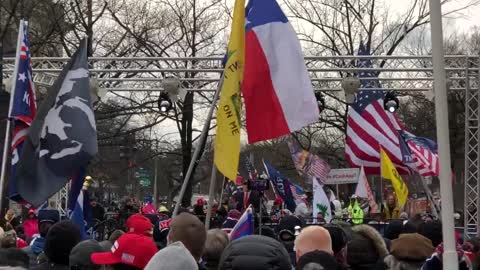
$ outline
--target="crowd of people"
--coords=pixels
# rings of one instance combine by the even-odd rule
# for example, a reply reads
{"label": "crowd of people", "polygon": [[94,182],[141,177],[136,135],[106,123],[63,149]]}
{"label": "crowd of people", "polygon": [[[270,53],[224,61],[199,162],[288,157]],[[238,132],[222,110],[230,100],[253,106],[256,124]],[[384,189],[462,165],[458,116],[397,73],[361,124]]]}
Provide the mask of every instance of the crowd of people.
{"label": "crowd of people", "polygon": [[[122,207],[116,207],[119,219],[125,219],[117,229],[111,232],[103,239],[82,239],[78,226],[67,219],[63,219],[57,210],[48,208],[37,211],[29,210],[23,219],[9,209],[1,222],[0,239],[0,269],[108,269],[123,270],[136,269],[159,270],[201,269],[212,270],[280,270],[301,269],[352,270],[375,269],[403,270],[420,269],[424,270],[443,269],[442,262],[443,248],[441,222],[424,215],[417,215],[407,219],[390,219],[382,231],[374,225],[360,224],[340,219],[324,224],[313,223],[305,218],[309,207],[301,203],[294,212],[283,210],[281,200],[276,200],[269,213],[270,223],[261,227],[255,226],[254,234],[231,241],[229,235],[241,216],[245,207],[237,205],[232,197],[222,205],[214,204],[214,218],[210,230],[204,226],[206,203],[201,197],[192,207],[181,209],[179,214],[172,218],[168,205],[161,204],[153,215],[129,198]],[[476,238],[464,241],[456,234],[459,269],[480,269],[480,239]],[[93,199],[91,205],[93,218],[104,220],[109,210]],[[392,216],[399,216],[390,198],[384,206]],[[259,221],[258,215],[254,220],[257,226]]]}

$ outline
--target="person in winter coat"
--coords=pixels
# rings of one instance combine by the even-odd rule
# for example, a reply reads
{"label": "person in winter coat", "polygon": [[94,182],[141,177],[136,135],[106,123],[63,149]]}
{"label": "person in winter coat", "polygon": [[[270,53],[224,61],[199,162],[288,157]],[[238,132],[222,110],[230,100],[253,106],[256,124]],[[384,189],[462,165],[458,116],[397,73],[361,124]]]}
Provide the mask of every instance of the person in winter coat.
{"label": "person in winter coat", "polygon": [[29,259],[28,254],[21,250],[16,248],[10,248],[6,249],[0,249],[0,265],[1,265],[0,269],[6,269],[7,267],[11,267],[11,269],[29,269]]}
{"label": "person in winter coat", "polygon": [[277,241],[268,237],[257,235],[252,235],[243,237],[231,242],[224,251],[221,257],[218,270],[251,270],[255,269],[270,270],[291,270],[292,268],[290,262],[289,256],[285,248]]}
{"label": "person in winter coat", "polygon": [[209,270],[214,270],[218,269],[218,264],[222,254],[225,248],[229,242],[229,238],[227,233],[219,229],[212,229],[207,232],[207,236],[205,246],[205,250],[203,256],[203,261],[205,264],[205,268]]}
{"label": "person in winter coat", "polygon": [[205,244],[207,235],[204,224],[195,216],[191,214],[187,213],[182,213],[172,219],[169,232],[167,239],[169,244],[179,241],[189,250],[194,259],[198,262],[201,267],[200,262],[205,248]]}
{"label": "person in winter coat", "polygon": [[[443,264],[442,260],[444,248],[442,242],[440,245],[436,247],[435,251],[431,257],[427,259],[425,263],[422,267],[421,270],[443,270]],[[464,254],[464,252],[460,244],[458,243],[457,242],[456,248],[458,259],[459,264],[458,269],[461,270],[470,270],[471,268],[471,263],[468,259]]]}
{"label": "person in winter coat", "polygon": [[370,226],[362,224],[353,227],[352,230],[351,240],[347,243],[347,262],[352,270],[386,269],[383,262],[384,257],[389,254],[384,240],[377,230]]}
{"label": "person in winter coat", "polygon": [[158,251],[158,250],[152,238],[144,235],[133,233],[125,233],[118,238],[110,250],[105,252],[96,252],[91,254],[90,259],[93,264],[105,266],[105,269],[122,270],[140,270],[145,268],[152,258]]}
{"label": "person in winter coat", "polygon": [[348,240],[347,235],[344,230],[340,226],[333,224],[328,224],[323,227],[329,232],[332,244],[332,246],[333,254],[337,262],[341,267],[345,269],[347,268],[346,253]]}
{"label": "person in winter coat", "polygon": [[291,215],[292,216],[286,216],[281,219],[277,227],[277,235],[278,241],[283,244],[289,254],[291,262],[295,267],[296,259],[296,254],[294,250],[296,227],[301,229],[305,226],[302,220],[295,216]]}
{"label": "person in winter coat", "polygon": [[91,239],[80,242],[71,250],[69,257],[69,261],[70,269],[75,270],[100,270],[101,266],[93,264],[91,260],[91,254],[99,252],[103,252],[104,250],[97,241]]}
{"label": "person in winter coat", "polygon": [[420,234],[414,233],[409,233],[407,234],[401,234],[398,238],[391,241],[390,255],[387,255],[384,260],[385,264],[389,270],[416,270],[420,269],[428,257],[434,252],[434,248],[430,240]]}
{"label": "person in winter coat", "polygon": [[397,203],[397,202],[396,198],[394,194],[389,194],[387,197],[386,204],[382,204],[381,209],[382,216],[386,219],[399,219],[401,211]]}
{"label": "person in winter coat", "polygon": [[181,242],[176,242],[169,245],[158,252],[153,256],[144,269],[147,270],[197,270],[198,266],[196,261],[190,253]]}
{"label": "person in winter coat", "polygon": [[234,209],[233,209],[228,212],[228,216],[226,220],[224,222],[222,226],[222,230],[226,232],[228,234],[230,233],[238,221],[239,217],[240,219],[241,214],[238,210]]}
{"label": "person in winter coat", "polygon": [[300,232],[300,234],[296,237],[294,250],[296,253],[296,262],[305,254],[313,251],[318,250],[326,252],[331,255],[333,255],[332,244],[331,238],[328,230],[320,226],[308,226]]}
{"label": "person in winter coat", "polygon": [[29,246],[22,249],[29,255],[30,259],[30,266],[33,267],[37,265],[38,263],[37,259],[42,252],[44,251],[44,247],[47,234],[50,228],[61,219],[58,210],[52,209],[43,209],[38,212],[38,220],[39,218],[38,228],[39,234],[34,236],[31,241]]}
{"label": "person in winter coat", "polygon": [[32,270],[66,270],[70,269],[69,264],[69,258],[71,250],[81,241],[81,235],[78,227],[70,221],[62,221],[52,226],[47,235],[44,248],[44,251],[48,261],[44,263],[32,268]]}
{"label": "person in winter coat", "polygon": [[333,256],[325,251],[316,250],[305,254],[298,260],[295,270],[315,270],[319,269],[324,270],[338,270],[342,269]]}
{"label": "person in winter coat", "polygon": [[35,216],[35,211],[32,209],[31,208],[28,212],[28,216],[26,220],[23,223],[23,225],[25,233],[26,240],[28,241],[33,238],[34,235],[39,233],[38,228],[38,219],[36,215]]}

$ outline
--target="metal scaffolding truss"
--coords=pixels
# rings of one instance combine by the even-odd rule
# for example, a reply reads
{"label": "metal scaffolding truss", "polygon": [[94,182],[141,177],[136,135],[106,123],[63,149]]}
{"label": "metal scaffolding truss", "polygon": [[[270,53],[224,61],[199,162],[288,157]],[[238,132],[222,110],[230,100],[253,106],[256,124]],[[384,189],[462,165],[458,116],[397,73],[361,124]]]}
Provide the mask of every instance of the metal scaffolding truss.
{"label": "metal scaffolding truss", "polygon": [[[89,59],[91,76],[97,78],[100,87],[112,92],[133,91],[162,91],[162,80],[167,77],[172,76],[178,77],[182,83],[182,87],[188,91],[195,91],[206,92],[215,90],[222,71],[222,57],[184,58],[138,57],[93,57]],[[391,91],[405,91],[409,92],[420,91],[433,95],[433,72],[431,56],[334,56],[330,57],[304,57],[316,91],[337,92],[342,91],[342,78],[349,76],[357,76],[360,70],[355,66],[359,59],[370,58],[374,67],[361,69],[380,72],[378,78],[382,86],[382,90]],[[465,226],[465,232],[469,235],[477,235],[479,231],[480,185],[480,130],[479,107],[480,103],[479,82],[480,56],[452,55],[445,56],[448,87],[449,91],[461,91],[465,93],[465,206],[464,210]],[[32,59],[36,84],[46,86],[51,85],[69,58],[42,57]],[[9,79],[13,70],[13,58],[5,58],[4,62],[3,77]]]}
{"label": "metal scaffolding truss", "polygon": [[480,93],[478,89],[475,89],[479,83],[478,70],[469,69],[470,64],[478,64],[479,58],[467,58],[467,66],[465,72],[470,79],[466,80],[465,101],[466,114],[465,125],[465,190],[464,199],[465,201],[464,214],[465,234],[471,236],[477,236],[479,232],[480,210],[479,212],[480,200],[480,186],[479,182],[480,176],[480,145],[479,141],[480,137]]}
{"label": "metal scaffolding truss", "polygon": [[[222,57],[195,58],[127,57],[93,57],[89,59],[91,75],[98,79],[100,86],[109,91],[163,91],[161,84],[164,77],[171,76],[179,77],[184,88],[190,91],[214,91],[222,71]],[[351,56],[339,56],[335,57],[304,57],[316,91],[342,91],[341,82],[343,77],[357,74],[360,70],[354,66],[360,58],[371,58],[375,67],[362,69],[381,72],[379,78],[384,89],[400,91],[431,91],[433,83],[431,56],[373,56],[369,57]],[[35,81],[42,85],[51,85],[68,58],[39,57],[33,59]],[[468,56],[446,56],[447,68],[451,85],[449,90],[465,90],[465,60]],[[8,78],[11,74],[13,69],[13,58],[5,58],[4,78]],[[478,63],[474,63],[469,68],[476,67]]]}

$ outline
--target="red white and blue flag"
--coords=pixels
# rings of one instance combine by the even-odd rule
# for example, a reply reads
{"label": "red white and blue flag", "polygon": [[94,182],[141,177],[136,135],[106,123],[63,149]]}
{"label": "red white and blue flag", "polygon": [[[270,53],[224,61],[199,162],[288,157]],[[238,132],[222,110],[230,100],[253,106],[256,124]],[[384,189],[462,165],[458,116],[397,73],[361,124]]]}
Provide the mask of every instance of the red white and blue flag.
{"label": "red white and blue flag", "polygon": [[254,230],[253,217],[253,211],[251,207],[250,207],[246,209],[246,210],[240,218],[232,230],[229,236],[231,241],[238,239],[245,236],[252,235]]}
{"label": "red white and blue flag", "polygon": [[293,197],[297,205],[301,203],[305,203],[307,199],[307,197],[303,188],[296,184],[290,181],[290,187],[292,194]]}
{"label": "red white and blue flag", "polygon": [[145,196],[144,201],[144,202],[143,206],[141,210],[143,214],[148,214],[155,215],[157,212],[154,205],[153,204],[153,197],[151,196]]}
{"label": "red white and blue flag", "polygon": [[[345,151],[347,160],[351,166],[359,168],[363,166],[367,174],[380,174],[380,147],[384,149],[400,173],[409,173],[409,168],[402,162],[402,154],[400,149],[399,130],[402,130],[402,125],[395,114],[386,111],[383,106],[384,100],[384,93],[377,79],[379,74],[375,71],[362,70],[359,73],[362,88],[374,88],[370,90],[363,90],[358,92],[355,102],[349,107],[348,114],[348,121],[346,143]],[[358,68],[373,68],[371,59],[367,58],[363,58],[358,61]],[[357,54],[360,56],[370,56],[370,49],[362,43]]]}
{"label": "red white and blue flag", "polygon": [[402,153],[403,158],[403,162],[411,168],[416,171],[422,176],[439,176],[439,162],[437,150],[437,143],[427,138],[414,136],[414,135],[402,130],[399,132],[400,136],[400,146]]}
{"label": "red white and blue flag", "polygon": [[242,93],[244,98],[246,114],[246,125],[249,144],[279,137],[301,129],[305,126],[319,120],[319,111],[308,72],[305,63],[301,47],[294,30],[276,0],[251,0],[246,8],[246,30],[244,79],[242,85]]}
{"label": "red white and blue flag", "polygon": [[13,132],[12,134],[11,147],[12,156],[11,161],[11,170],[9,184],[9,191],[8,195],[10,199],[23,204],[28,207],[29,203],[24,200],[19,194],[17,190],[16,174],[18,161],[23,148],[23,144],[28,134],[29,128],[36,114],[36,102],[34,86],[33,82],[30,46],[27,34],[27,23],[21,19],[21,24],[20,31],[18,36],[20,45],[18,49],[14,75],[17,75],[13,79],[12,89],[11,106],[9,114],[9,118],[12,122]]}

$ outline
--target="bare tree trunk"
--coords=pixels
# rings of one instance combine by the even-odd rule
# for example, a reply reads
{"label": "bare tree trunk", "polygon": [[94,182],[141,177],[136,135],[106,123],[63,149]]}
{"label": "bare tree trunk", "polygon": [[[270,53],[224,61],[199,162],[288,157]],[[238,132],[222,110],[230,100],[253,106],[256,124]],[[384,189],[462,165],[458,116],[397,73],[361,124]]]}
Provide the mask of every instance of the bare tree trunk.
{"label": "bare tree trunk", "polygon": [[92,0],[87,0],[87,27],[86,31],[87,35],[87,56],[90,57],[93,55],[93,21],[92,4]]}

